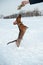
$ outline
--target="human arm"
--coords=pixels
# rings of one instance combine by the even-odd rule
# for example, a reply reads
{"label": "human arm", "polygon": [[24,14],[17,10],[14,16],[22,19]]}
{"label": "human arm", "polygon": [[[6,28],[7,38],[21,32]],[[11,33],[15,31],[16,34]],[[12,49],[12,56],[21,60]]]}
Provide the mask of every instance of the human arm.
{"label": "human arm", "polygon": [[20,8],[24,6],[27,4],[33,4],[43,2],[43,0],[24,0],[26,1],[22,1],[20,7],[19,5],[18,9],[22,9]]}
{"label": "human arm", "polygon": [[26,0],[28,1],[24,0],[26,1],[22,1],[22,5],[25,5],[31,3],[29,4],[33,4],[43,2],[43,0]]}

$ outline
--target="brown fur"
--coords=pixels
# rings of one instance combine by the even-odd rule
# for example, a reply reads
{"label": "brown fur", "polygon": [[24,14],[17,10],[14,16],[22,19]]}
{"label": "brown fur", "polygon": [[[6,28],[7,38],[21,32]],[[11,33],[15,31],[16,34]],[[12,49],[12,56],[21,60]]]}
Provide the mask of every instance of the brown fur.
{"label": "brown fur", "polygon": [[12,24],[16,25],[17,23],[19,30],[19,34],[17,40],[12,41],[7,43],[8,44],[15,42],[16,42],[17,47],[21,46],[20,45],[20,43],[26,31],[26,30],[28,27],[24,25],[21,21],[21,15],[19,14],[16,19],[16,21]]}

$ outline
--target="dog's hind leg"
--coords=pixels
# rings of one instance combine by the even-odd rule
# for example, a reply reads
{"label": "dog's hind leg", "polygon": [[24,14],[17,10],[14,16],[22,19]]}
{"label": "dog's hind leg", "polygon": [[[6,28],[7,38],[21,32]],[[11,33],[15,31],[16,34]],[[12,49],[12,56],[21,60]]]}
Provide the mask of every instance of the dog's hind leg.
{"label": "dog's hind leg", "polygon": [[18,39],[16,42],[17,47],[21,46],[20,45],[21,39]]}

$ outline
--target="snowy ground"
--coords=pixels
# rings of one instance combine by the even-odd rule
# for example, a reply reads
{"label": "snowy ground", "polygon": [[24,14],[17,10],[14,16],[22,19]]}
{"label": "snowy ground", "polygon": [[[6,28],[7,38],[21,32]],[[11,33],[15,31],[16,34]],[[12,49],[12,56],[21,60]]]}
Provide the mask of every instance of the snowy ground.
{"label": "snowy ground", "polygon": [[18,27],[13,25],[13,21],[16,19],[0,19],[0,65],[43,65],[43,16],[39,17],[32,17],[22,18],[22,22],[29,27],[26,32],[21,43],[19,48],[17,48],[15,43],[7,45],[7,42],[13,40],[17,38],[19,30],[18,31]]}

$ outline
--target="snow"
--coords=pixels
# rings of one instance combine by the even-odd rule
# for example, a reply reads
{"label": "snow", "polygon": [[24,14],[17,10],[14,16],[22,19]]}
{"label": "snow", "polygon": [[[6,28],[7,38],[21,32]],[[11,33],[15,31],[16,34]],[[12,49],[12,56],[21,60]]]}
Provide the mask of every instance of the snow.
{"label": "snow", "polygon": [[25,18],[27,17],[22,18],[22,22],[27,26],[29,27],[26,32],[21,43],[19,48],[17,47],[15,43],[14,43],[7,45],[7,41],[8,42],[17,38],[18,37],[18,33],[19,33],[18,27],[13,25],[13,21],[16,19],[0,19],[0,65],[43,65],[43,16],[39,16],[41,17],[29,17]]}

